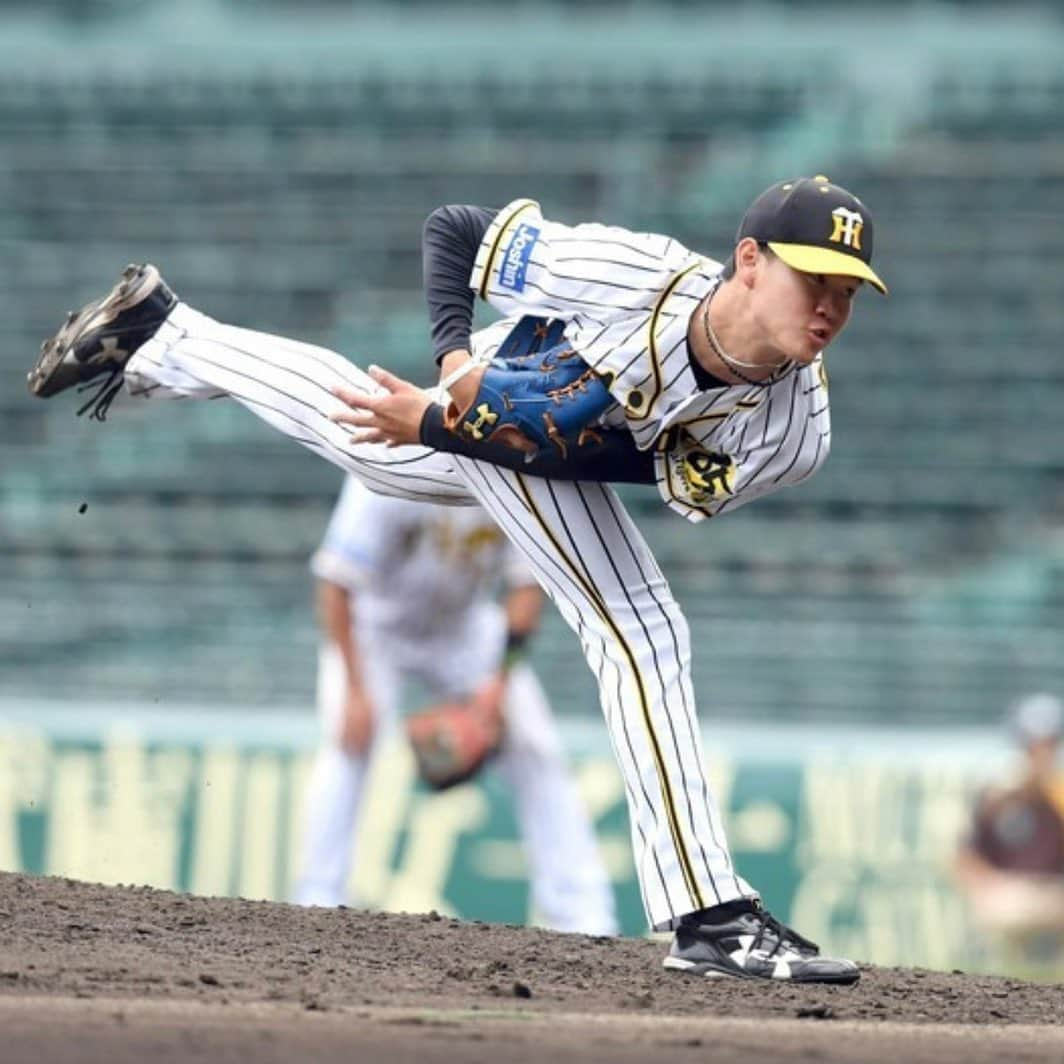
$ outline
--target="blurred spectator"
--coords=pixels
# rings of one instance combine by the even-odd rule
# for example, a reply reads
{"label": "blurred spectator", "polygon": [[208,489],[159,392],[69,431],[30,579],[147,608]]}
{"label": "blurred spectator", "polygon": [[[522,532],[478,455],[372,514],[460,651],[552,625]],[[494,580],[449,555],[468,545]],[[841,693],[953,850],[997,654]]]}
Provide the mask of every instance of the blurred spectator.
{"label": "blurred spectator", "polygon": [[1009,713],[1009,727],[1024,756],[1020,778],[1010,786],[988,789],[977,801],[968,833],[954,862],[957,879],[969,902],[974,920],[1014,963],[1041,964],[1064,958],[1064,779],[1055,761],[1064,730],[1064,705],[1054,695],[1039,693],[1023,698]]}

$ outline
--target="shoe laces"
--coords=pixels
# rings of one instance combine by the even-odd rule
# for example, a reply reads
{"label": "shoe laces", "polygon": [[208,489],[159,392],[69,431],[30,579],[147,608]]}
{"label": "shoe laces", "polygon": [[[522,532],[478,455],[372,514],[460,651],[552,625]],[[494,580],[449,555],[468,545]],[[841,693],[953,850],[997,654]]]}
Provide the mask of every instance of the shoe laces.
{"label": "shoe laces", "polygon": [[807,951],[815,954],[819,954],[819,945],[802,936],[774,917],[765,908],[759,908],[750,915],[759,922],[759,928],[751,947],[758,950],[767,940],[775,939],[775,944],[767,952],[770,957],[787,944],[795,946],[801,951]]}
{"label": "shoe laces", "polygon": [[93,388],[97,389],[94,395],[81,407],[76,412],[76,416],[81,416],[88,410],[90,419],[94,419],[102,422],[106,421],[107,412],[123,385],[123,367],[119,366],[112,369],[106,379],[101,383],[97,381],[89,381],[77,388],[79,394]]}

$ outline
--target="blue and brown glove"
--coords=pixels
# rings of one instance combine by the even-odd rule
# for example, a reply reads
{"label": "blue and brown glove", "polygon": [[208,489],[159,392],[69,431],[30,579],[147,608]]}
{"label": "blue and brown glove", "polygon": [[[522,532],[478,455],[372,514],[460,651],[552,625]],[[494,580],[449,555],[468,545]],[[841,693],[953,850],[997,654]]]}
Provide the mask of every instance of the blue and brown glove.
{"label": "blue and brown glove", "polygon": [[484,368],[471,371],[481,373],[474,398],[461,411],[453,401],[446,410],[444,424],[451,431],[473,442],[501,443],[531,455],[553,448],[567,459],[570,450],[601,439],[591,426],[614,401],[605,378],[594,371],[567,344],[563,343],[531,355],[491,362]]}

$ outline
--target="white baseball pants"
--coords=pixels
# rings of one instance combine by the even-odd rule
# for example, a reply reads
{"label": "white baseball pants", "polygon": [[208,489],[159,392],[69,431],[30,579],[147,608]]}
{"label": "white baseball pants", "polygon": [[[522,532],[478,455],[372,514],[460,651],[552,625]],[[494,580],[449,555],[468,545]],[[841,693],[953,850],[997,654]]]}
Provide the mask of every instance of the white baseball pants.
{"label": "white baseball pants", "polygon": [[691,651],[687,624],[647,544],[608,485],[545,480],[417,446],[395,448],[351,443],[348,429],[327,419],[344,405],[329,392],[335,384],[374,391],[373,380],[344,358],[319,347],[219,323],[180,303],[154,337],[127,362],[126,381],[131,394],[152,398],[234,398],[272,426],[356,476],[377,492],[459,505],[479,501],[524,554],[540,583],[581,641],[586,660],[598,682],[601,704],[627,795],[635,865],[648,918],[654,930],[672,929],[682,914],[756,893],[733,868],[719,813],[707,779],[690,675]]}
{"label": "white baseball pants", "polygon": [[[303,904],[336,905],[348,902],[346,884],[356,853],[357,830],[365,783],[380,743],[396,729],[404,677],[420,679],[429,698],[440,700],[465,696],[490,677],[501,657],[505,620],[500,609],[477,610],[476,632],[459,647],[452,642],[403,643],[364,624],[356,630],[364,682],[376,714],[373,746],[364,756],[350,756],[338,746],[345,689],[345,667],[336,646],[324,642],[319,652],[318,705],[324,743],[316,756],[307,789],[301,870],[294,900]],[[557,931],[610,935],[617,932],[613,894],[587,812],[568,773],[564,750],[545,695],[531,667],[519,666],[511,671],[504,704],[506,726],[502,748],[493,762],[509,785],[529,864],[532,908],[540,921]]]}

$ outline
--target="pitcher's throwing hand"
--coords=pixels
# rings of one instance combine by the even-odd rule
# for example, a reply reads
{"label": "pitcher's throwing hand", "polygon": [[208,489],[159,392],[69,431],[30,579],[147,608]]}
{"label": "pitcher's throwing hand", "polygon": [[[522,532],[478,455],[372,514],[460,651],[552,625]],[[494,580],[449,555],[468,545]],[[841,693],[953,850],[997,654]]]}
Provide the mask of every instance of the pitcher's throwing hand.
{"label": "pitcher's throwing hand", "polygon": [[373,394],[343,386],[333,387],[332,392],[352,409],[332,414],[331,421],[356,427],[350,439],[355,443],[384,443],[391,447],[419,442],[419,430],[424,413],[433,402],[430,394],[407,381],[377,366],[370,366],[369,375],[383,390]]}

